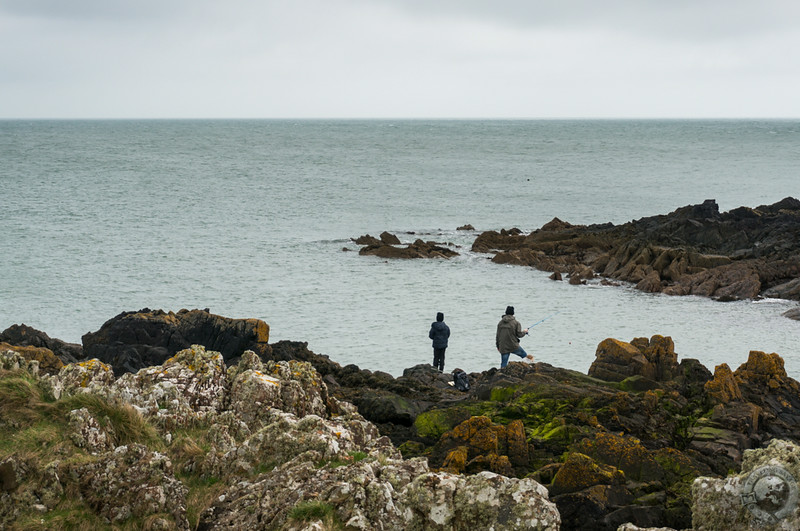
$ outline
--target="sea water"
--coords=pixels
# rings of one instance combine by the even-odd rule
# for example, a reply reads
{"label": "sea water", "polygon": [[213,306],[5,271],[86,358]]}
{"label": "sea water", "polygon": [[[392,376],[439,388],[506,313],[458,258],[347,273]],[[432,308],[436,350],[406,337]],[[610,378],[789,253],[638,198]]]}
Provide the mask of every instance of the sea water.
{"label": "sea water", "polygon": [[[715,198],[721,210],[774,203],[788,196],[800,197],[800,121],[642,121],[252,120],[113,120],[105,121],[0,121],[0,330],[20,322],[72,343],[120,312],[145,308],[171,310],[205,308],[227,317],[264,319],[270,326],[270,341],[306,341],[310,349],[339,363],[400,375],[406,367],[433,361],[428,329],[440,310],[452,331],[444,370],[482,371],[500,365],[494,342],[496,325],[508,304],[524,327],[555,313],[521,342],[535,360],[586,372],[601,340],[671,335],[679,358],[697,358],[710,369],[723,362],[736,369],[753,349],[781,354],[791,377],[800,378],[800,323],[780,316],[798,303],[771,299],[722,303],[696,297],[674,297],[640,292],[629,286],[573,285],[548,279],[549,273],[523,267],[492,264],[488,255],[470,252],[470,244],[481,231],[517,227],[528,233],[556,217],[573,224],[622,223]],[[352,237],[393,231],[406,243],[418,238],[451,244],[461,255],[449,260],[393,260],[359,256]],[[455,230],[468,223],[475,231]]]}

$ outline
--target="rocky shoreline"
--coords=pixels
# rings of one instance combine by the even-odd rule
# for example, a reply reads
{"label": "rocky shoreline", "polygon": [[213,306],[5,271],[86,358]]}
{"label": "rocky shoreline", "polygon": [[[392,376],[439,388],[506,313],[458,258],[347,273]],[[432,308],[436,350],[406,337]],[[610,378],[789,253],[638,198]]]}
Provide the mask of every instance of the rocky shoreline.
{"label": "rocky shoreline", "polygon": [[[471,251],[491,254],[493,263],[526,266],[553,273],[553,280],[565,278],[572,284],[580,284],[600,276],[605,282],[627,282],[646,292],[659,292],[671,295],[697,295],[724,301],[768,297],[800,301],[800,200],[788,197],[776,203],[752,208],[743,206],[721,214],[714,199],[680,208],[669,214],[643,218],[620,225],[611,224],[574,225],[556,218],[528,234],[517,228],[481,232],[471,246]],[[389,258],[446,258],[458,253],[445,244],[419,240],[403,245],[397,236],[384,232],[379,239],[366,235],[354,240],[361,247],[360,254]],[[799,309],[787,312],[787,317],[800,319]]]}
{"label": "rocky shoreline", "polygon": [[[743,489],[756,466],[782,459],[792,476],[800,457],[800,384],[786,375],[780,355],[755,351],[736,370],[723,363],[711,371],[694,359],[680,359],[670,337],[607,339],[599,344],[588,375],[542,363],[511,363],[507,368],[469,374],[470,390],[456,391],[449,376],[423,364],[407,369],[401,377],[339,364],[297,342],[269,342],[269,325],[256,319],[230,319],[202,310],[144,310],[119,314],[82,339],[82,345],[65,343],[24,325],[14,325],[0,334],[0,428],[0,527],[11,529],[97,528],[206,529],[565,529],[608,530],[664,527],[674,529],[746,529],[761,518],[730,493]],[[780,517],[771,529],[791,529],[800,521],[795,508]]]}

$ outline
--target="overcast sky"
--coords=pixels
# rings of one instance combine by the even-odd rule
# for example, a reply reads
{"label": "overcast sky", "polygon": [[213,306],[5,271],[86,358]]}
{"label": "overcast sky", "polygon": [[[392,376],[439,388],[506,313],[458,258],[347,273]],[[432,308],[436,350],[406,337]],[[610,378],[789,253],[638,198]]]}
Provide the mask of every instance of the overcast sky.
{"label": "overcast sky", "polygon": [[0,118],[362,118],[452,118],[800,117],[800,0],[783,0],[179,0],[0,0]]}

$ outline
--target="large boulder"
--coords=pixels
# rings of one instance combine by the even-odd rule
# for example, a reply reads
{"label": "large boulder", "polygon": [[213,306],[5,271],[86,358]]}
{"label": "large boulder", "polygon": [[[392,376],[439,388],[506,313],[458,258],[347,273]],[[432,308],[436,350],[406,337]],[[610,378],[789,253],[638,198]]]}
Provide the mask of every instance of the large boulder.
{"label": "large boulder", "polygon": [[770,354],[760,351],[751,351],[747,361],[734,371],[734,377],[744,400],[761,408],[761,430],[766,438],[784,438],[790,440],[800,440],[800,383],[787,375],[782,357],[774,352]]}
{"label": "large boulder", "polygon": [[82,337],[84,356],[88,358],[96,358],[112,366],[116,375],[136,371],[142,368],[161,364],[179,351],[196,344],[221,353],[224,360],[228,362],[239,358],[245,350],[251,350],[260,356],[266,356],[270,353],[269,340],[269,326],[259,319],[232,319],[212,314],[205,310],[182,310],[177,313],[144,309],[137,312],[124,312],[104,323],[99,331],[87,333]]}
{"label": "large boulder", "polygon": [[532,449],[529,445],[523,423],[517,419],[506,426],[494,423],[486,416],[475,416],[463,422],[451,430],[443,434],[434,448],[430,461],[445,470],[454,473],[475,472],[486,470],[513,476],[515,467],[524,467],[528,465]]}
{"label": "large boulder", "polygon": [[621,381],[632,376],[642,376],[649,379],[654,380],[656,375],[655,367],[635,345],[612,338],[608,338],[600,343],[597,348],[595,361],[591,364],[588,374],[595,378],[608,381]]}
{"label": "large boulder", "polygon": [[628,378],[638,376],[652,381],[663,382],[670,381],[681,373],[672,339],[667,336],[654,335],[650,339],[644,338],[635,338],[629,343],[610,338],[605,340],[598,345],[596,352],[596,358],[590,367],[588,374],[593,377],[608,381],[622,381]]}

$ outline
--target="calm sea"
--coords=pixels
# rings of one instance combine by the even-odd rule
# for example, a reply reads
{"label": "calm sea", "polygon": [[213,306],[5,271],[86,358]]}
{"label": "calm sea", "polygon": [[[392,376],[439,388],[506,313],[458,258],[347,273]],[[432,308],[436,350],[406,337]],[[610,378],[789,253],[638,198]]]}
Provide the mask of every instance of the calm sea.
{"label": "calm sea", "polygon": [[[524,327],[556,312],[561,313],[535,327],[522,344],[541,361],[586,372],[599,342],[608,337],[625,340],[658,334],[672,336],[679,358],[699,358],[710,370],[723,361],[736,369],[753,349],[782,354],[791,377],[800,378],[800,323],[780,316],[796,303],[772,300],[720,303],[693,297],[679,298],[641,293],[629,287],[576,286],[550,281],[547,273],[527,268],[495,265],[468,248],[479,231],[516,227],[529,232],[555,217],[573,223],[620,223],[716,198],[721,210],[773,203],[787,196],[800,197],[800,121],[224,121],[0,121],[0,329],[21,322],[73,343],[123,310],[205,308],[226,317],[262,319],[271,325],[271,340],[308,341],[309,348],[338,362],[401,375],[404,368],[433,359],[427,331],[439,310],[453,331],[444,369],[485,370],[500,364],[494,345],[495,326],[507,305],[513,305]],[[351,238],[389,230],[406,242],[420,238],[459,245],[460,256],[450,260],[391,261],[358,255]],[[475,233],[454,230],[472,223]]]}

